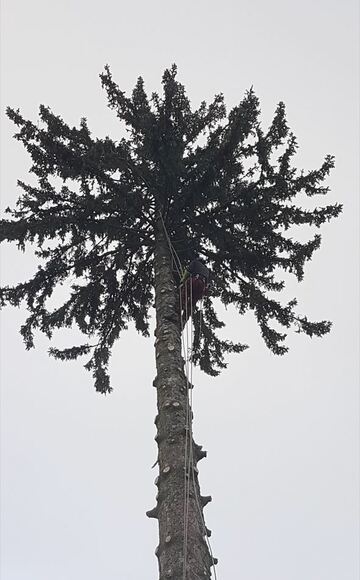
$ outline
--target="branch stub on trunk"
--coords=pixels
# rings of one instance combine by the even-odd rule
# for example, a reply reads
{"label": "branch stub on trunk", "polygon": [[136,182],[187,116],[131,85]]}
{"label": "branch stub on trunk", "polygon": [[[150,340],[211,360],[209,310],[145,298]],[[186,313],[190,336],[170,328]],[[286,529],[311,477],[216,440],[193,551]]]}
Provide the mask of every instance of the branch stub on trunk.
{"label": "branch stub on trunk", "polygon": [[158,517],[158,508],[156,505],[156,507],[152,509],[147,511],[146,514],[147,517],[157,519]]}
{"label": "branch stub on trunk", "polygon": [[197,461],[199,461],[204,458],[207,457],[207,451],[202,449],[202,447],[200,446],[195,445],[195,453]]}
{"label": "branch stub on trunk", "polygon": [[211,496],[202,496],[200,497],[201,505],[204,507],[213,500]]}

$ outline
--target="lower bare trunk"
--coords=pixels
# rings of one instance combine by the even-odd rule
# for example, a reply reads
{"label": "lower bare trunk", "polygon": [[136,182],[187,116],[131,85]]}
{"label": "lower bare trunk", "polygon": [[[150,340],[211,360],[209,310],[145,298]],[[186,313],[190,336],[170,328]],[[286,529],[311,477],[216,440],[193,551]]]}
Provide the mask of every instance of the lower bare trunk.
{"label": "lower bare trunk", "polygon": [[[157,389],[158,414],[155,420],[157,432],[159,475],[155,480],[158,490],[156,507],[146,513],[150,517],[157,518],[159,523],[159,544],[155,552],[158,558],[160,579],[185,580],[210,579],[212,562],[206,540],[210,532],[205,527],[202,509],[212,498],[200,496],[196,464],[206,453],[191,439],[185,455],[186,437],[188,433],[186,420],[188,407],[187,384],[181,352],[181,335],[179,319],[179,305],[178,290],[173,276],[171,258],[161,221],[159,220],[156,234],[155,273],[156,338],[155,345],[157,374],[153,384]],[[190,482],[186,533],[184,524],[185,518],[184,506],[186,484]],[[186,466],[186,456],[193,456],[189,477],[185,476]],[[183,540],[187,533],[187,543]]]}

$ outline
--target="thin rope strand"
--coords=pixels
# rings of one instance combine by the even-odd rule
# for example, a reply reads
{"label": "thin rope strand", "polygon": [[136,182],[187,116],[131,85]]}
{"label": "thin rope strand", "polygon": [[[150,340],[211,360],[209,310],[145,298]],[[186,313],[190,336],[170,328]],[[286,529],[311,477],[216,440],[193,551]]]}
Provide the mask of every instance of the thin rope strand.
{"label": "thin rope strand", "polygon": [[186,382],[186,400],[185,441],[185,455],[184,478],[184,557],[183,580],[186,580],[187,568],[187,558],[188,536],[188,526],[189,504],[189,485],[191,474],[191,470],[189,458],[189,444],[188,440],[189,430],[189,368],[188,345],[188,329],[187,325],[188,311],[188,302],[187,279],[184,284],[185,308],[185,319],[186,333],[183,334],[185,366]]}
{"label": "thin rope strand", "polygon": [[200,348],[200,343],[202,327],[203,309],[203,297],[202,297],[200,305],[200,312],[199,329],[199,346]]}
{"label": "thin rope strand", "polygon": [[[186,344],[184,344],[183,332],[184,328],[182,317],[182,307],[181,286],[180,289],[180,307],[181,327],[182,343],[184,347],[185,366],[186,374],[186,423],[185,446],[185,474],[184,485],[185,489],[184,508],[184,557],[183,580],[186,580],[188,532],[189,501],[190,497],[190,481],[192,472],[195,499],[203,526],[207,545],[211,556],[215,580],[217,580],[216,570],[210,542],[206,532],[206,526],[199,499],[198,494],[195,477],[195,470],[193,454],[193,446],[192,419],[191,414],[193,406],[193,344],[194,336],[193,311],[192,280],[190,275],[190,315],[191,319],[190,326],[190,345],[189,347],[188,318],[188,307],[187,284],[187,279],[184,284],[185,296],[185,315],[186,337]],[[180,259],[171,241],[161,212],[159,211],[161,221],[174,264],[181,280],[183,270]],[[199,341],[201,331],[203,298],[202,298],[200,311]],[[190,394],[189,391],[189,376],[190,378]]]}
{"label": "thin rope strand", "polygon": [[[186,281],[184,289],[185,299],[185,319],[186,333],[183,333],[184,326],[181,318],[182,343],[184,352],[186,381],[186,425],[185,450],[185,474],[184,521],[184,557],[183,580],[186,580],[187,566],[188,530],[189,504],[191,481],[192,478],[195,499],[208,549],[211,558],[214,575],[214,580],[217,580],[217,574],[211,544],[207,534],[205,521],[200,501],[198,489],[196,484],[193,445],[193,437],[191,412],[193,408],[193,369],[193,345],[194,337],[192,280],[190,276],[190,325],[187,324],[189,315],[188,292]],[[202,298],[200,308],[200,332],[201,330],[203,300]],[[182,311],[182,306],[181,287],[180,290],[180,314]]]}
{"label": "thin rope strand", "polygon": [[[188,547],[188,538],[189,516],[190,495],[191,483],[191,449],[192,445],[191,428],[191,409],[190,402],[191,384],[189,380],[190,374],[190,352],[191,345],[189,341],[189,326],[188,322],[190,313],[189,312],[189,297],[190,299],[190,309],[191,307],[191,299],[192,277],[190,276],[186,282],[186,349],[187,371],[187,390],[186,394],[187,402],[187,411],[186,424],[187,428],[186,432],[187,446],[187,455],[186,478],[186,537],[187,549]],[[191,334],[190,336],[190,342],[191,340]]]}
{"label": "thin rope strand", "polygon": [[206,525],[199,499],[196,487],[195,474],[194,464],[192,467],[193,481],[194,486],[195,498],[199,513],[201,521],[203,525],[203,530],[205,535],[206,541],[208,547],[212,562],[212,566],[214,573],[214,579],[217,580],[216,566],[214,560],[213,554],[209,538],[208,538],[206,530]]}
{"label": "thin rope strand", "polygon": [[[191,379],[192,375],[191,366],[192,346],[192,317],[193,319],[192,304],[193,300],[192,295],[192,276],[188,277],[189,283],[189,295],[187,295],[187,301],[186,303],[187,307],[186,316],[187,320],[186,329],[187,363],[187,432],[186,436],[188,441],[187,446],[188,459],[187,463],[186,484],[186,496],[187,516],[186,527],[187,525],[186,534],[186,541],[188,542],[189,507],[190,499],[191,479],[191,475],[193,460],[193,448],[192,425],[192,407],[191,403],[192,393],[192,383]],[[190,303],[190,314],[189,311],[189,301]]]}
{"label": "thin rope strand", "polygon": [[188,464],[188,433],[186,428],[188,423],[188,368],[187,347],[185,341],[183,315],[183,307],[185,318],[187,313],[187,293],[186,282],[184,285],[184,291],[185,305],[182,304],[182,298],[181,285],[179,289],[180,297],[180,308],[181,342],[185,366],[186,388],[185,434],[184,468],[184,515],[183,513],[184,521],[184,539],[183,552],[184,556],[183,571],[183,580],[186,580],[187,556],[187,514],[188,510],[187,501],[187,486]]}
{"label": "thin rope strand", "polygon": [[[183,558],[184,556],[183,565],[183,580],[186,580],[187,554],[187,519],[186,515],[187,511],[186,492],[186,486],[187,464],[187,430],[186,432],[187,424],[187,402],[186,404],[185,427],[185,439],[184,462],[184,511],[183,515],[184,519],[184,531]],[[187,368],[186,345],[183,330],[184,330],[183,323],[183,316],[181,310],[181,321],[182,339],[185,368],[186,382],[187,380]],[[184,287],[184,300],[185,298],[184,311],[186,317],[186,284]],[[181,288],[180,290],[180,298],[181,296]],[[187,383],[186,385],[186,393],[187,391]]]}
{"label": "thin rope strand", "polygon": [[[204,533],[212,562],[212,566],[214,573],[214,579],[217,580],[217,575],[211,546],[206,530],[206,525],[203,513],[200,502],[198,491],[196,484],[195,473],[195,467],[193,457],[193,443],[192,424],[191,420],[191,445],[190,456],[193,484],[195,500],[197,505]],[[191,286],[191,331],[192,337],[194,332],[193,327],[193,309],[192,290]],[[190,364],[190,381],[193,385],[193,360],[191,355]],[[193,389],[191,389],[190,396],[190,408],[193,409]],[[190,348],[193,349],[193,341]]]}
{"label": "thin rope strand", "polygon": [[182,267],[181,262],[176,251],[171,242],[161,211],[159,209],[159,213],[164,231],[172,257],[173,260],[179,276],[181,280],[182,272]]}

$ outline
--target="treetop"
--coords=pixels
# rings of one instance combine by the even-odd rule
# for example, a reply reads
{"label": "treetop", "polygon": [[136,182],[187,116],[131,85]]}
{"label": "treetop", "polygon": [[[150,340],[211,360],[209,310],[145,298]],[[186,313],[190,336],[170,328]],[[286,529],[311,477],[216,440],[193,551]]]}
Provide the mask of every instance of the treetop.
{"label": "treetop", "polygon": [[[154,300],[153,258],[155,246],[155,222],[160,211],[172,244],[184,266],[196,255],[201,255],[212,272],[211,291],[204,300],[202,328],[199,335],[199,312],[194,312],[195,342],[194,360],[208,374],[215,375],[226,366],[224,355],[229,352],[241,352],[247,346],[221,339],[216,331],[224,326],[215,310],[214,303],[218,298],[225,306],[233,305],[240,314],[253,310],[266,346],[276,354],[285,354],[285,336],[291,327],[310,336],[321,336],[331,330],[329,321],[312,322],[296,311],[297,299],[283,304],[275,297],[286,287],[280,273],[289,272],[302,281],[305,265],[320,246],[321,238],[317,232],[304,242],[296,239],[297,226],[319,227],[341,213],[340,203],[308,209],[296,203],[300,196],[326,196],[329,188],[323,183],[334,165],[334,158],[328,154],[318,170],[300,171],[292,164],[299,144],[287,124],[284,102],[278,104],[270,127],[265,131],[261,126],[259,101],[251,87],[240,102],[227,113],[222,94],[217,94],[209,105],[204,101],[193,110],[173,64],[162,76],[162,94],[146,95],[143,78],[139,77],[131,96],[127,96],[114,81],[108,65],[100,76],[109,106],[127,129],[127,135],[118,140],[93,138],[84,118],[77,127],[71,127],[47,107],[39,106],[39,124],[23,118],[20,112],[9,107],[6,114],[17,127],[15,138],[22,143],[30,155],[36,184],[17,182],[22,191],[15,206],[1,222],[0,241],[15,242],[21,250],[34,245],[40,265],[31,280],[1,289],[1,304],[26,305],[29,315],[21,330],[27,348],[34,347],[34,331],[39,330],[51,338],[55,329],[76,325],[91,342],[61,350],[51,347],[50,354],[65,360],[92,353],[85,367],[93,372],[96,389],[101,392],[111,391],[107,369],[111,348],[121,332],[132,322],[143,335],[148,335],[150,310]],[[55,288],[69,280],[69,297],[60,307],[50,308],[49,302]]]}

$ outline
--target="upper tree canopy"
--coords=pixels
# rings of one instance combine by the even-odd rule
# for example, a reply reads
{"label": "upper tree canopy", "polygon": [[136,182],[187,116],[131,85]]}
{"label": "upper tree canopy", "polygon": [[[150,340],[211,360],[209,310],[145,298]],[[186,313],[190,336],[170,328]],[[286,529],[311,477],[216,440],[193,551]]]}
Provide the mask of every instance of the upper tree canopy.
{"label": "upper tree canopy", "polygon": [[[20,250],[33,243],[41,264],[31,280],[1,290],[1,304],[18,305],[24,300],[30,314],[21,330],[27,348],[33,347],[33,333],[37,328],[51,338],[54,329],[75,325],[95,342],[63,350],[49,349],[57,358],[70,359],[92,352],[87,368],[93,371],[96,389],[104,393],[111,389],[107,373],[110,348],[132,319],[138,331],[148,335],[149,310],[153,303],[153,281],[154,228],[157,212],[161,211],[172,242],[184,265],[199,253],[213,272],[211,291],[205,300],[201,336],[195,336],[195,358],[205,372],[215,375],[224,367],[223,353],[243,350],[247,346],[220,340],[216,333],[223,325],[214,311],[213,300],[218,297],[225,305],[233,304],[241,314],[253,309],[267,347],[278,355],[288,351],[283,342],[287,334],[271,328],[272,321],[306,334],[321,336],[330,330],[330,322],[312,322],[295,311],[296,299],[284,305],[272,296],[284,288],[284,282],[278,277],[282,270],[294,274],[299,281],[303,278],[304,266],[321,244],[319,234],[303,244],[288,233],[291,226],[305,224],[318,227],[341,212],[341,205],[335,204],[308,211],[294,204],[296,196],[301,193],[311,196],[327,194],[328,190],[322,183],[335,163],[333,157],[327,156],[319,170],[300,172],[291,164],[298,145],[286,122],[284,103],[279,103],[269,130],[264,131],[259,124],[259,102],[252,89],[227,116],[222,93],[216,96],[211,104],[202,103],[197,110],[192,110],[183,86],[176,79],[176,65],[162,75],[163,95],[145,95],[143,79],[139,78],[130,99],[114,82],[108,66],[100,76],[109,104],[128,131],[127,137],[118,140],[92,138],[85,118],[81,120],[79,128],[71,128],[45,106],[39,106],[39,125],[24,119],[18,111],[8,108],[6,113],[19,129],[14,138],[22,142],[32,157],[31,172],[37,176],[37,187],[18,181],[23,191],[14,210],[7,210],[11,217],[1,221],[1,240],[16,241]],[[70,298],[60,307],[52,310],[47,303],[56,286],[73,277]]]}

